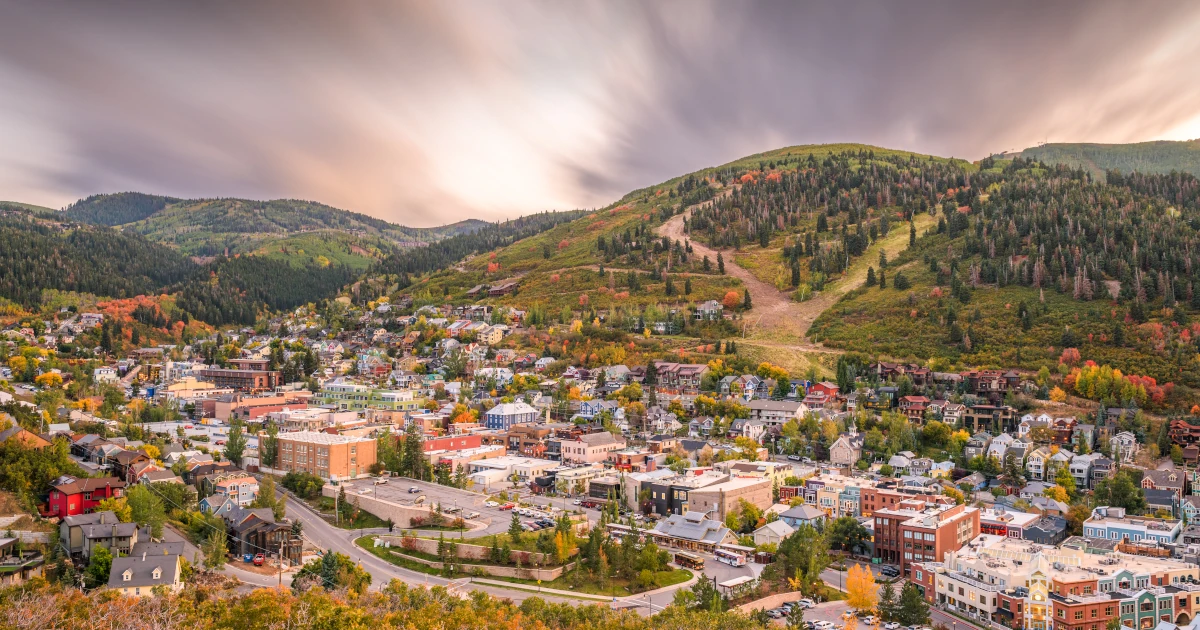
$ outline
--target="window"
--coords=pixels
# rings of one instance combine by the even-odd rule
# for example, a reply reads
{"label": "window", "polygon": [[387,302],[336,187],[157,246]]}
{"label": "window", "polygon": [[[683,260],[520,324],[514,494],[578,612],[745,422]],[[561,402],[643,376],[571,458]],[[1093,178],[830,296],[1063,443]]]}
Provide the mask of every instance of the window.
{"label": "window", "polygon": [[1074,619],[1077,620],[1082,620],[1083,618],[1083,611],[1081,610],[1078,610],[1074,611]]}

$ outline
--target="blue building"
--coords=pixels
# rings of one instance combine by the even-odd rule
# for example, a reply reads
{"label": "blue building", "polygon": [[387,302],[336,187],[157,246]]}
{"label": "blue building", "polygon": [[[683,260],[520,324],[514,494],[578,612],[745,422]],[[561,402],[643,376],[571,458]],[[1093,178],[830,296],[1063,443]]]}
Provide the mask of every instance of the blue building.
{"label": "blue building", "polygon": [[1130,542],[1150,541],[1161,543],[1173,543],[1182,532],[1182,521],[1175,519],[1158,519],[1126,515],[1124,508],[1101,506],[1094,509],[1091,516],[1083,524],[1083,533],[1085,538],[1100,538],[1121,541],[1126,539]]}
{"label": "blue building", "polygon": [[487,428],[492,429],[506,430],[514,424],[530,422],[535,422],[538,416],[538,410],[524,402],[498,404],[484,413],[484,423]]}

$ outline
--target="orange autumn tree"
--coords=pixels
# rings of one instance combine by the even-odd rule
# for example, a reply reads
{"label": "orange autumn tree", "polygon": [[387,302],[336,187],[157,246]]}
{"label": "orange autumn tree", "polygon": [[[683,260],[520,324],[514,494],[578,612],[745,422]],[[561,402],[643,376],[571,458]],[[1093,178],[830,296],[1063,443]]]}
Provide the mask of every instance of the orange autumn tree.
{"label": "orange autumn tree", "polygon": [[741,296],[735,291],[732,290],[727,292],[723,298],[722,303],[727,309],[735,309],[741,302]]}
{"label": "orange autumn tree", "polygon": [[873,574],[870,569],[854,563],[848,570],[846,580],[847,602],[850,607],[860,611],[873,611],[878,603],[878,592]]}

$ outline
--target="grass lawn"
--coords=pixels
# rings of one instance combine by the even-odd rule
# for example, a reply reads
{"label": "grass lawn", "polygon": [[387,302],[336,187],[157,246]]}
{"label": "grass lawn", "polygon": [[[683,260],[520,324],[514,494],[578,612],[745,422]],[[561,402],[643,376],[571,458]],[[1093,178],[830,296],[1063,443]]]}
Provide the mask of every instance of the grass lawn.
{"label": "grass lawn", "polygon": [[[644,591],[682,583],[692,578],[692,572],[682,569],[660,571],[655,574],[655,584],[643,589],[631,588],[630,580],[615,577],[603,584],[582,570],[577,576],[569,572],[556,580],[540,582],[540,587],[544,588],[578,592],[587,594],[624,596]],[[395,565],[431,575],[443,576],[444,572],[407,557],[436,561],[434,556],[417,551],[373,546],[374,534],[356,539],[356,544],[376,556]],[[492,576],[487,578],[537,588],[539,584],[536,580]],[[475,560],[470,563],[462,564],[465,574],[471,574],[472,566],[499,566],[489,562]]]}
{"label": "grass lawn", "polygon": [[[344,519],[334,519],[329,522],[338,527],[345,529],[375,528],[388,527],[388,521],[359,508],[356,518],[351,521]],[[304,502],[324,516],[332,518],[334,514],[334,498],[323,496],[314,500]]]}

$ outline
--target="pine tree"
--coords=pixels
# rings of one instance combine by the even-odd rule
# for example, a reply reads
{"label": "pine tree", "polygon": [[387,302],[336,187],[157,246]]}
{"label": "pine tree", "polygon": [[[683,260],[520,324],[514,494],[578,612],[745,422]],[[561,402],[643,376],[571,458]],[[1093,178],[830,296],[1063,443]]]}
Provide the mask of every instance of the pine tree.
{"label": "pine tree", "polygon": [[895,590],[891,583],[886,583],[879,592],[879,598],[877,606],[881,618],[885,621],[893,621],[898,617],[899,611],[899,603],[896,598]]}
{"label": "pine tree", "polygon": [[907,582],[902,589],[899,602],[899,612],[898,616],[902,624],[911,625],[926,624],[929,620],[929,605],[913,583]]}
{"label": "pine tree", "polygon": [[522,537],[523,531],[522,525],[518,515],[514,511],[511,518],[508,532],[509,538],[513,544],[519,545]]}
{"label": "pine tree", "polygon": [[692,282],[690,277],[685,278],[684,294],[689,296],[692,292]]}
{"label": "pine tree", "polygon": [[744,291],[743,303],[743,307],[747,310],[752,309],[752,304],[751,295],[748,289]]}
{"label": "pine tree", "polygon": [[718,273],[723,275],[726,271],[722,253],[718,251],[717,261],[718,269]]}
{"label": "pine tree", "polygon": [[877,280],[875,271],[873,266],[869,266],[868,269],[865,286],[868,287],[873,287],[876,283]]}

